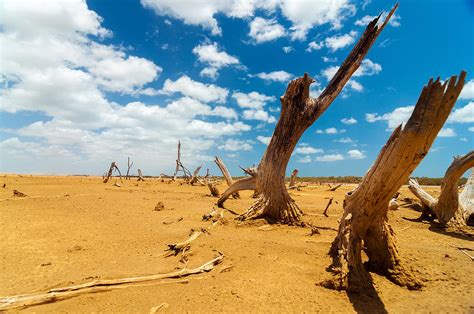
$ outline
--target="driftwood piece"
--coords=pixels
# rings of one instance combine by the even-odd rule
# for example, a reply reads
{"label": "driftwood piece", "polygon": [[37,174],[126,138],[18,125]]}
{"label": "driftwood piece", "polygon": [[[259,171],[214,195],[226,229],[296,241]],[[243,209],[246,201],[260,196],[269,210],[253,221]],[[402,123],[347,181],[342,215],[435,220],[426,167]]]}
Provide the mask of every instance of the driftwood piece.
{"label": "driftwood piece", "polygon": [[127,169],[126,178],[124,179],[129,180],[130,180],[130,175],[129,177],[131,167],[133,166],[133,162],[130,163],[130,157],[128,157],[127,160]]}
{"label": "driftwood piece", "polygon": [[189,249],[191,242],[192,242],[198,238],[203,232],[201,231],[193,231],[189,238],[185,241],[171,244],[168,244],[168,249],[165,255],[166,256],[175,256],[182,252],[183,252]]}
{"label": "driftwood piece", "polygon": [[128,284],[137,286],[144,283],[148,284],[155,281],[159,284],[161,279],[167,279],[180,278],[213,270],[215,266],[221,263],[223,259],[224,255],[219,256],[205,263],[198,267],[190,269],[186,268],[170,273],[151,275],[147,276],[112,279],[102,279],[89,282],[83,284],[51,289],[44,293],[29,294],[4,297],[0,297],[0,310],[9,310],[22,308],[69,299],[87,293],[92,293],[100,291],[104,291],[118,288]]}
{"label": "driftwood piece", "polygon": [[[227,168],[223,161],[218,157],[216,155],[214,161],[221,171],[226,181],[228,186],[230,186],[232,185],[234,181]],[[235,199],[239,199],[240,197],[239,193],[237,192],[235,193],[233,193],[232,196]]]}
{"label": "driftwood piece", "polygon": [[122,182],[122,178],[121,173],[117,165],[116,166],[116,162],[112,162],[106,176],[103,181],[103,183],[107,183],[115,170],[119,173],[120,179],[121,183]]}
{"label": "driftwood piece", "polygon": [[257,191],[259,195],[255,202],[241,218],[244,219],[265,218],[272,222],[291,224],[300,223],[302,212],[289,194],[285,184],[285,175],[287,166],[291,156],[301,136],[329,107],[358,68],[378,36],[384,28],[396,9],[396,5],[387,16],[384,22],[379,22],[380,15],[369,23],[361,37],[321,94],[316,98],[310,97],[310,85],[316,81],[307,74],[302,77],[293,80],[288,84],[285,94],[280,98],[281,106],[281,112],[271,139],[259,164],[255,178]]}
{"label": "driftwood piece", "polygon": [[344,184],[341,183],[339,184],[338,184],[334,186],[332,186],[328,184],[330,188],[326,191],[335,191]]}
{"label": "driftwood piece", "polygon": [[470,215],[474,214],[474,181],[472,172],[460,196],[458,192],[458,188],[457,183],[460,177],[470,168],[474,167],[474,150],[463,156],[455,157],[452,163],[446,172],[441,185],[441,192],[438,199],[434,198],[429,194],[418,184],[417,180],[413,178],[409,180],[409,189],[431,212],[435,214],[440,224],[445,227],[452,227],[456,228],[465,227]]}
{"label": "driftwood piece", "polygon": [[141,169],[139,169],[137,170],[138,174],[138,177],[137,181],[145,181],[144,177],[143,177]]}
{"label": "driftwood piece", "polygon": [[408,179],[410,175],[427,154],[438,133],[448,117],[462,89],[466,73],[462,71],[458,81],[455,75],[442,84],[438,78],[435,82],[431,79],[423,89],[414,110],[405,126],[400,125],[393,132],[372,166],[356,189],[346,194],[344,204],[344,212],[340,222],[338,234],[332,244],[329,254],[333,260],[330,268],[334,275],[333,279],[323,282],[322,285],[329,288],[357,290],[372,289],[370,276],[367,272],[362,262],[362,249],[366,252],[368,259],[367,265],[368,269],[384,275],[396,284],[413,289],[419,289],[421,284],[402,263],[395,241],[395,234],[388,222],[389,203],[393,196]]}
{"label": "driftwood piece", "polygon": [[329,200],[327,205],[323,213],[323,214],[325,217],[329,217],[329,215],[327,213],[328,210],[333,201],[333,197],[332,196]]}

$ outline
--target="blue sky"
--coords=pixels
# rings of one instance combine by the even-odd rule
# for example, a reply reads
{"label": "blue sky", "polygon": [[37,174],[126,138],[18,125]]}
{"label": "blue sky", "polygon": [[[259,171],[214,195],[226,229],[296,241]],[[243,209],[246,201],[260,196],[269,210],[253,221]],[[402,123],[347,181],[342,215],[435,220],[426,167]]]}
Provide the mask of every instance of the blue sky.
{"label": "blue sky", "polygon": [[[394,3],[386,1],[318,1],[164,0],[25,1],[3,0],[0,18],[0,117],[0,172],[68,174],[76,173],[101,174],[113,159],[124,169],[128,155],[145,174],[172,173],[177,141],[182,141],[184,163],[190,168],[202,163],[218,174],[212,160],[216,154],[224,160],[234,175],[240,175],[239,165],[248,166],[259,162],[279,115],[279,97],[284,93],[288,81],[307,72],[316,79],[312,92],[316,97],[355,44],[371,17],[390,9]],[[474,5],[472,1],[408,1],[401,1],[395,16],[374,44],[360,69],[327,111],[305,132],[290,161],[288,172],[298,167],[301,176],[364,175],[394,128],[408,118],[423,85],[432,77],[446,78],[463,70],[468,72],[467,83],[449,120],[435,142],[430,152],[414,173],[418,176],[442,176],[454,156],[474,149]]]}

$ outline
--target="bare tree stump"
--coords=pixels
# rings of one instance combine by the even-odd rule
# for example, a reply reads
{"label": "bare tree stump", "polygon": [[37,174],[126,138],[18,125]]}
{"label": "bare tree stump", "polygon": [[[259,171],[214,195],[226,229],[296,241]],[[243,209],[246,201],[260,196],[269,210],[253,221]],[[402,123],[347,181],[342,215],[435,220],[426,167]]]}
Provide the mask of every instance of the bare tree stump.
{"label": "bare tree stump", "polygon": [[220,197],[220,193],[216,186],[208,179],[206,179],[206,183],[211,193],[211,196],[216,197]]}
{"label": "bare tree stump", "polygon": [[137,170],[138,174],[138,177],[137,181],[145,181],[144,177],[143,177],[141,169],[139,169]]}
{"label": "bare tree stump", "polygon": [[474,206],[473,177],[472,173],[461,194],[462,197],[459,196],[457,183],[460,177],[470,168],[474,167],[474,150],[465,155],[456,157],[446,172],[442,182],[440,195],[437,200],[423,190],[415,179],[409,179],[409,189],[431,212],[435,214],[440,224],[444,227],[460,228],[465,227],[468,219],[474,212]]}
{"label": "bare tree stump", "polygon": [[103,183],[107,183],[115,170],[119,173],[120,177],[120,181],[122,182],[122,178],[121,173],[118,167],[115,162],[112,162],[110,167],[104,180],[103,179]]}
{"label": "bare tree stump", "polygon": [[[230,186],[232,185],[234,181],[227,168],[223,161],[219,158],[220,157],[215,156],[215,162],[221,171],[229,187]],[[235,199],[240,199],[240,196],[238,192],[234,193],[233,192],[232,197]]]}
{"label": "bare tree stump", "polygon": [[177,176],[179,171],[182,171],[183,173],[184,178],[186,179],[191,177],[191,174],[189,170],[185,167],[184,166],[181,161],[181,144],[179,140],[178,142],[178,146],[176,164],[176,168],[173,176],[173,180],[171,181],[176,181]]}
{"label": "bare tree stump", "polygon": [[124,179],[129,180],[130,180],[130,175],[129,177],[130,170],[133,165],[133,162],[130,163],[130,157],[128,157],[127,160],[127,169],[126,178]]}
{"label": "bare tree stump", "polygon": [[196,168],[192,175],[190,179],[189,184],[194,185],[196,183],[200,183],[198,184],[204,185],[201,180],[200,180],[198,176],[199,172],[203,165],[202,164]]}
{"label": "bare tree stump", "polygon": [[362,262],[361,253],[363,248],[368,256],[368,268],[386,276],[396,284],[413,289],[419,289],[421,284],[402,264],[395,241],[395,235],[388,222],[387,214],[391,198],[407,180],[409,176],[426,155],[441,128],[448,117],[462,89],[466,73],[462,71],[459,80],[454,76],[442,84],[439,79],[435,81],[431,80],[423,89],[413,112],[405,127],[400,126],[395,129],[372,166],[356,189],[346,194],[344,204],[344,212],[339,227],[338,234],[332,244],[329,254],[333,259],[331,269],[334,275],[334,279],[323,282],[323,286],[330,288],[357,290],[370,288],[371,278],[364,268]]}
{"label": "bare tree stump", "polygon": [[[270,141],[259,165],[256,177],[256,189],[260,196],[252,206],[239,218],[244,219],[265,218],[271,222],[277,222],[289,224],[299,223],[302,212],[287,191],[285,184],[285,175],[288,162],[298,141],[306,129],[310,127],[327,109],[342,90],[367,54],[370,48],[393,14],[397,7],[395,5],[383,23],[379,23],[379,16],[370,22],[358,42],[319,97],[315,98],[310,98],[310,85],[315,81],[307,74],[290,82],[284,95],[280,98],[281,106],[281,113]],[[232,185],[229,189],[233,189]]]}
{"label": "bare tree stump", "polygon": [[289,185],[288,189],[298,189],[297,180],[297,176],[299,171],[298,169],[294,169],[292,172],[290,179]]}

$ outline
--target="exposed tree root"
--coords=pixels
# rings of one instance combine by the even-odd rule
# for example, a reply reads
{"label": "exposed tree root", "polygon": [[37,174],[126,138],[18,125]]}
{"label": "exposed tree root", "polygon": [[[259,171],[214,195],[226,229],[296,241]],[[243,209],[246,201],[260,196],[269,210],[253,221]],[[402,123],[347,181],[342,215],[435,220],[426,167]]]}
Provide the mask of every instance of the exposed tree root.
{"label": "exposed tree root", "polygon": [[5,297],[0,298],[0,310],[6,310],[22,308],[69,299],[82,294],[111,290],[127,284],[138,284],[149,283],[155,281],[157,285],[163,279],[178,278],[211,271],[217,265],[221,263],[224,257],[223,254],[204,264],[196,268],[190,269],[184,268],[178,271],[164,274],[160,274],[145,276],[114,279],[109,279],[97,280],[82,284],[71,286],[51,289],[44,293],[29,294]]}

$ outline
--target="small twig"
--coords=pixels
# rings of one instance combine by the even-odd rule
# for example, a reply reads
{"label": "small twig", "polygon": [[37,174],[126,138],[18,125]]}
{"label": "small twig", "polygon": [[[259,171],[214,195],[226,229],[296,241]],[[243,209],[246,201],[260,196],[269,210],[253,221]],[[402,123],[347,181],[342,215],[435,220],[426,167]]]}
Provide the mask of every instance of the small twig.
{"label": "small twig", "polygon": [[472,256],[464,250],[462,249],[458,249],[472,260],[470,261],[474,261],[474,256]]}
{"label": "small twig", "polygon": [[329,217],[327,213],[328,210],[333,201],[333,197],[332,196],[329,200],[329,201],[323,213],[323,214],[325,217]]}

